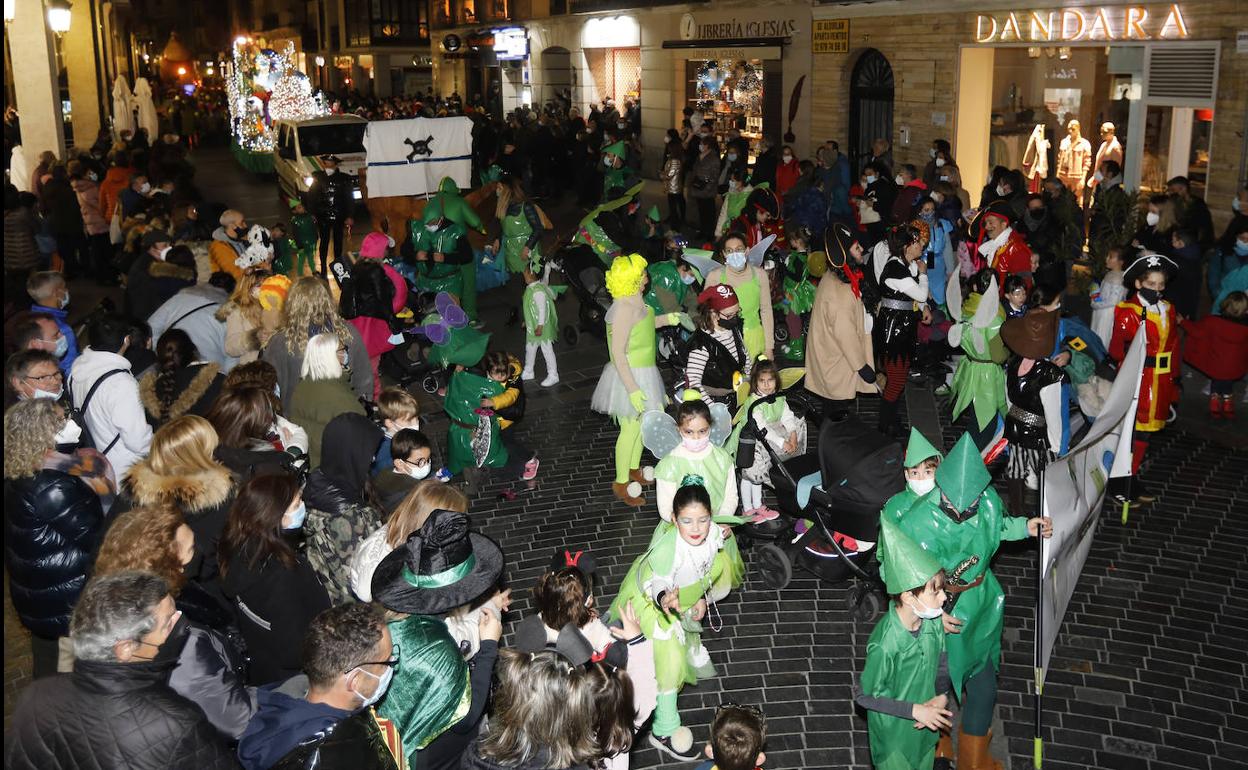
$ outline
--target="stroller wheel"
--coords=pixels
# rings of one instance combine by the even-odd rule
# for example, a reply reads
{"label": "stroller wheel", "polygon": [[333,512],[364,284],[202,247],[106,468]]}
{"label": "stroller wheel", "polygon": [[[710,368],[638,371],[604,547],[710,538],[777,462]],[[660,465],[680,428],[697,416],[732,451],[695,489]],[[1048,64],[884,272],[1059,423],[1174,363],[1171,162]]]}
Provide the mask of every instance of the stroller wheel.
{"label": "stroller wheel", "polygon": [[870,589],[868,585],[860,583],[852,587],[847,598],[848,609],[856,620],[865,622],[874,619],[883,609],[883,601],[881,596]]}
{"label": "stroller wheel", "polygon": [[563,339],[566,344],[570,346],[576,346],[579,341],[580,333],[576,327],[572,325],[568,325],[564,327],[563,334]]}
{"label": "stroller wheel", "polygon": [[440,386],[438,379],[435,375],[430,374],[425,376],[421,381],[421,386],[424,391],[429,394],[436,394]]}
{"label": "stroller wheel", "polygon": [[781,548],[773,544],[764,544],[757,547],[757,557],[762,578],[765,585],[770,588],[778,590],[785,588],[792,579],[792,565],[788,556]]}

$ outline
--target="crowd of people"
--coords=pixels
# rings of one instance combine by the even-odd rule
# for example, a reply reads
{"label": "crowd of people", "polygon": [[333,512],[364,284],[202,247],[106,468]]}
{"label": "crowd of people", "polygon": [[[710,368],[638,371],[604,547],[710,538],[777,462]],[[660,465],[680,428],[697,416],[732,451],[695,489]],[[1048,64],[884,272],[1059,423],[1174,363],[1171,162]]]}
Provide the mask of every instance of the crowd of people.
{"label": "crowd of people", "polygon": [[[182,138],[108,137],[64,163],[50,156],[5,187],[6,301],[5,417],[6,553],[14,608],[31,636],[34,677],[15,714],[6,767],[624,768],[646,722],[650,744],[675,759],[743,770],[764,764],[765,716],[754,706],[721,706],[700,751],[676,704],[679,691],[714,673],[702,635],[746,573],[735,530],[783,519],[764,499],[771,463],[806,453],[808,425],[835,431],[865,398],[879,399],[878,432],[907,441],[903,489],[883,505],[878,539],[837,545],[879,558],[890,605],[871,638],[854,700],[866,711],[877,767],[925,767],[952,757],[950,695],[963,706],[956,766],[986,769],[1004,611],[990,563],[1000,541],[1051,535],[1048,519],[1018,515],[1045,462],[1067,450],[1090,421],[1140,325],[1148,336],[1133,455],[1137,472],[1150,436],[1173,419],[1184,360],[1210,377],[1210,414],[1233,420],[1233,388],[1248,366],[1248,187],[1238,193],[1230,226],[1216,239],[1208,208],[1181,176],[1131,214],[1118,160],[1102,160],[1088,205],[1055,175],[1032,194],[1017,170],[995,168],[973,211],[948,142],[933,142],[925,168],[895,162],[884,139],[861,164],[828,141],[800,161],[791,145],[749,141],[692,109],[665,137],[660,177],[667,211],[641,209],[640,103],[605,100],[582,117],[569,100],[499,118],[474,103],[474,180],[497,195],[491,222],[449,178],[401,232],[369,231],[355,255],[345,254],[341,225],[351,217],[329,156],[286,225],[264,228],[200,195]],[[654,536],[618,586],[602,584],[594,555],[578,544],[559,549],[532,590],[533,613],[515,623],[512,646],[499,646],[510,603],[499,545],[473,528],[475,482],[489,470],[532,482],[539,474],[538,452],[515,438],[528,390],[557,386],[558,266],[586,305],[584,266],[596,266],[609,301],[598,317],[610,356],[588,406],[617,425],[611,494],[624,504],[657,512]],[[514,319],[525,324],[524,356],[491,345],[475,306],[481,280],[523,276]],[[946,456],[902,420],[905,388],[917,382],[935,388],[968,431]],[[411,351],[434,371],[449,425],[439,437],[390,366]],[[460,113],[460,98],[335,99],[335,108],[377,118]],[[1061,309],[1085,241],[1104,264],[1087,319]],[[559,205],[567,190],[587,209],[569,245],[548,254],[555,233],[540,203]],[[124,307],[76,308],[71,283],[123,284]],[[989,466],[1004,445],[1008,504],[993,490]],[[1140,480],[1112,491],[1128,505],[1153,499]],[[1213,311],[1200,317],[1205,265]]]}

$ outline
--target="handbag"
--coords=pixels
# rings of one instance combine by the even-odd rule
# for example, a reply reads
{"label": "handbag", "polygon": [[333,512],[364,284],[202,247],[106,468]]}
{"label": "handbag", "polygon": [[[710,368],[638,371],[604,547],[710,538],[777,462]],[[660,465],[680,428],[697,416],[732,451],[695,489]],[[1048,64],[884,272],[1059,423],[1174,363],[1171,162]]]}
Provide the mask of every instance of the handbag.
{"label": "handbag", "polygon": [[115,246],[121,244],[124,240],[124,235],[121,224],[121,213],[120,202],[118,202],[114,208],[110,223],[109,231],[110,243]]}

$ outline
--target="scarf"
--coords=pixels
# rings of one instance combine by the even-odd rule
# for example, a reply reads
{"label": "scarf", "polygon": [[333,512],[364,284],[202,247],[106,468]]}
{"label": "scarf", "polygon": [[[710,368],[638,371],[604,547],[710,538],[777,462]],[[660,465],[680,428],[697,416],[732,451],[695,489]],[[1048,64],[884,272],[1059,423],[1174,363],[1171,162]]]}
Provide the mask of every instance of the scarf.
{"label": "scarf", "polygon": [[45,456],[42,469],[58,471],[80,478],[99,496],[104,510],[109,510],[116,496],[117,486],[113,471],[106,457],[95,449],[76,449],[73,454],[64,454],[50,450]]}
{"label": "scarf", "polygon": [[984,256],[990,264],[994,261],[993,257],[998,250],[1005,245],[1013,231],[1011,227],[1007,226],[997,237],[981,243],[978,248],[979,253]]}

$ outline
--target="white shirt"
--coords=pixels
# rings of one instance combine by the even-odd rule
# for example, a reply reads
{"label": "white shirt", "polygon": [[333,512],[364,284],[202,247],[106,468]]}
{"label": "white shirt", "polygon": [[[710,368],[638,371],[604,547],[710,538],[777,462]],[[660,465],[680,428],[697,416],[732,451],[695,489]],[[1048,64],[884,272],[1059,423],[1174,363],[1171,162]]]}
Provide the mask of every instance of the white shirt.
{"label": "white shirt", "polygon": [[130,467],[149,453],[152,434],[140,399],[138,383],[131,371],[131,364],[126,358],[116,353],[94,350],[88,346],[76,359],[71,369],[68,383],[74,408],[80,409],[94,383],[110,370],[121,369],[125,371],[111,376],[97,388],[84,415],[86,425],[98,450],[102,452],[116,438],[116,442],[106,455],[115,472],[118,482],[122,482]]}

